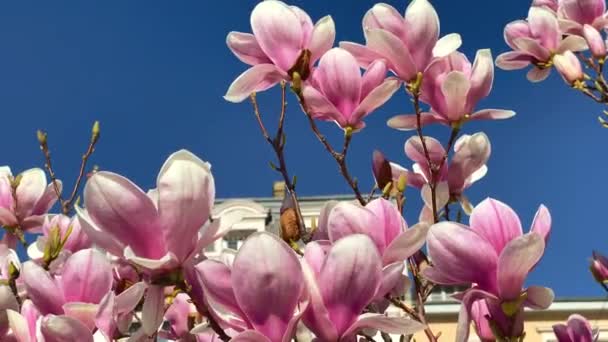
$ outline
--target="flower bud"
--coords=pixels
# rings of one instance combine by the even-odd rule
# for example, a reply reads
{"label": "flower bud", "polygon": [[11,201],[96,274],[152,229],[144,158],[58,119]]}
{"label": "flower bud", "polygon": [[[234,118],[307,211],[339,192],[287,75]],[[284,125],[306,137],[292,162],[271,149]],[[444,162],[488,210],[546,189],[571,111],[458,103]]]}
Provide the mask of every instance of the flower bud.
{"label": "flower bud", "polygon": [[583,33],[593,57],[600,59],[602,59],[606,56],[607,52],[606,45],[602,37],[600,32],[592,26],[586,24],[583,29]]}
{"label": "flower bud", "polygon": [[600,283],[604,284],[608,284],[608,259],[602,255],[594,251],[593,254],[593,258],[590,267],[591,272],[595,279]]}
{"label": "flower bud", "polygon": [[300,238],[300,234],[298,218],[295,208],[294,209],[295,205],[288,191],[286,190],[284,198],[280,212],[280,235],[282,239],[288,243],[298,241]]}
{"label": "flower bud", "polygon": [[580,62],[574,54],[570,51],[566,51],[561,55],[555,55],[553,59],[554,64],[556,68],[566,82],[571,85],[574,85],[584,79],[584,76]]}
{"label": "flower bud", "polygon": [[373,174],[379,189],[384,189],[388,183],[392,181],[392,173],[389,161],[385,157],[383,153],[377,150],[373,151],[372,168]]}

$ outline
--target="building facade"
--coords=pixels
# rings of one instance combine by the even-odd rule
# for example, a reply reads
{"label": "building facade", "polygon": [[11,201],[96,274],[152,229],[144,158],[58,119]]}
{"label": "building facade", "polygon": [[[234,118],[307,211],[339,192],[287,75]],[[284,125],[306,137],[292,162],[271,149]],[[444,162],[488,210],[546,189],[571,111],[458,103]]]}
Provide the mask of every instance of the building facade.
{"label": "building facade", "polygon": [[[224,248],[238,249],[246,238],[254,232],[265,231],[278,234],[279,228],[280,208],[283,200],[284,184],[277,181],[273,186],[273,197],[217,199],[212,216],[217,217],[232,215],[238,215],[241,219],[223,239],[218,240],[206,250],[206,254],[212,258],[219,255]],[[569,315],[573,313],[578,313],[586,317],[591,323],[593,327],[599,329],[599,341],[608,342],[608,298],[592,298],[576,299],[558,298],[548,310],[541,311],[527,310],[525,328],[526,336],[525,341],[536,342],[556,342],[552,329],[553,324],[566,322]],[[441,333],[439,341],[454,341],[456,336],[456,328],[460,304],[450,297],[461,289],[451,286],[436,286],[428,299],[426,306],[426,316],[435,333]],[[347,195],[335,195],[331,196],[299,197],[302,215],[307,226],[311,226],[312,222],[317,220],[321,209],[326,202],[331,200],[344,201],[354,200],[353,196]],[[390,307],[386,312],[390,315],[404,315],[399,309]],[[423,333],[414,335],[415,341],[422,341],[427,340]],[[480,341],[472,334],[470,341]],[[399,341],[399,336],[395,336],[392,341]]]}

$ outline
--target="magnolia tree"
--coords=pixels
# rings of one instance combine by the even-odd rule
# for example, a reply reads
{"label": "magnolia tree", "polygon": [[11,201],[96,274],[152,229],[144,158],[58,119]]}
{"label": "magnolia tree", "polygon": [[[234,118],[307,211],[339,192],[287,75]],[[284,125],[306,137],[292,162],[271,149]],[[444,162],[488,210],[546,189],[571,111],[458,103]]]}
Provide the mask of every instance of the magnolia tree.
{"label": "magnolia tree", "polygon": [[[210,164],[185,150],[174,152],[160,168],[155,189],[145,191],[120,174],[86,168],[99,138],[99,123],[94,124],[91,140],[81,162],[79,177],[67,195],[53,171],[46,133],[37,132],[50,182],[42,169],[30,169],[14,175],[8,167],[0,168],[0,222],[4,231],[0,252],[0,341],[140,341],[162,339],[181,341],[338,341],[410,339],[414,332],[436,342],[441,334],[425,316],[425,301],[435,285],[459,285],[467,289],[453,296],[461,303],[456,340],[465,342],[472,332],[483,341],[520,341],[524,339],[524,309],[548,309],[554,298],[553,290],[540,286],[523,287],[526,277],[542,258],[552,228],[549,210],[541,204],[526,234],[517,214],[508,205],[490,197],[475,205],[468,200],[465,191],[486,174],[491,150],[490,138],[482,132],[466,132],[470,120],[504,120],[516,114],[511,110],[479,108],[477,103],[491,93],[495,65],[507,70],[531,67],[526,77],[533,82],[543,81],[555,66],[568,85],[599,103],[608,104],[608,85],[602,73],[607,52],[603,36],[608,20],[604,0],[534,0],[526,19],[508,23],[503,36],[511,49],[494,60],[489,49],[478,50],[473,62],[457,50],[462,42],[459,34],[440,35],[438,14],[427,0],[413,0],[404,12],[385,4],[374,5],[363,17],[364,44],[341,42],[335,47],[335,26],[329,15],[314,23],[302,9],[274,0],[259,2],[250,15],[252,33],[230,32],[226,43],[236,57],[250,66],[229,87],[224,99],[231,102],[250,101],[263,136],[277,156],[271,166],[286,182],[286,194],[280,215],[280,237],[267,233],[253,233],[238,251],[224,250],[219,258],[208,259],[203,249],[228,232],[238,218],[212,217],[215,186]],[[293,93],[310,124],[311,131],[333,158],[357,200],[326,203],[316,224],[305,226],[294,181],[286,164],[284,127],[288,92]],[[376,182],[371,192],[361,190],[345,161],[352,141],[365,126],[368,117],[403,86],[413,103],[410,114],[396,115],[387,122],[390,128],[411,132],[405,143],[405,154],[413,162],[409,169],[393,163],[377,150],[370,165]],[[558,341],[592,341],[598,336],[584,317],[573,313],[567,323],[553,326]],[[408,227],[403,217],[406,186],[419,189],[424,205],[417,224]],[[255,96],[271,87],[280,87],[280,114],[263,118]],[[608,290],[608,260],[594,251],[591,269],[594,278]],[[332,146],[317,127],[319,121],[333,121],[344,138],[342,146]],[[26,243],[25,234],[39,234],[37,240],[27,247],[28,261],[20,261],[14,248]],[[445,126],[445,143],[424,134],[424,127],[436,124]],[[276,132],[268,131],[265,120],[278,120]],[[388,307],[402,311],[402,315],[387,315]],[[57,203],[60,213],[48,213]],[[412,293],[413,301],[406,301],[406,293]],[[80,197],[80,184],[86,182]]]}

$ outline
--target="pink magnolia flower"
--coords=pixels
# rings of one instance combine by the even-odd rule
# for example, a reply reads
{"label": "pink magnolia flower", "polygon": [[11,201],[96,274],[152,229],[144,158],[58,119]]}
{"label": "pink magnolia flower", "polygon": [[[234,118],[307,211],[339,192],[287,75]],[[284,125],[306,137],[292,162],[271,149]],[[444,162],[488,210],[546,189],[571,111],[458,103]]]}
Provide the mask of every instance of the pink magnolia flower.
{"label": "pink magnolia flower", "polygon": [[42,226],[42,231],[43,235],[38,237],[35,243],[31,244],[27,250],[30,259],[39,260],[43,258],[44,254],[45,246],[50,243],[49,238],[52,234],[57,234],[52,231],[57,230],[58,236],[61,240],[65,240],[62,250],[71,253],[84,249],[90,248],[92,244],[85,232],[81,229],[80,220],[75,216],[71,218],[62,214],[52,216],[48,215],[44,217],[44,222]]}
{"label": "pink magnolia flower", "polygon": [[347,341],[355,337],[356,333],[364,329],[375,329],[388,333],[409,335],[425,327],[416,321],[401,317],[391,317],[380,314],[369,313],[361,314],[364,308],[372,302],[377,295],[382,283],[382,260],[374,243],[368,236],[361,234],[352,234],[337,241],[332,245],[318,241],[307,244],[305,251],[304,260],[302,265],[310,299],[310,304],[303,317],[304,323],[321,341]]}
{"label": "pink magnolia flower", "polygon": [[54,276],[32,261],[25,262],[21,273],[28,296],[36,306],[42,315],[52,314],[69,316],[80,321],[91,330],[95,327],[95,316],[99,308],[99,304],[112,287],[112,280],[111,266],[103,254],[93,249],[79,251],[71,255],[65,262],[61,270],[61,275]]}
{"label": "pink magnolia flower", "polygon": [[592,342],[598,340],[598,331],[594,331],[586,318],[578,314],[571,314],[568,319],[567,324],[559,324],[553,325],[553,330],[558,342]]}
{"label": "pink magnolia flower", "polygon": [[185,293],[179,293],[173,300],[171,304],[166,311],[163,318],[170,324],[170,331],[162,331],[159,335],[164,338],[172,340],[179,340],[183,339],[186,340],[191,337],[189,326],[189,320],[192,314],[197,312],[195,306],[190,302],[190,298]]}
{"label": "pink magnolia flower", "polygon": [[303,88],[303,95],[312,117],[320,120],[333,121],[344,129],[350,128],[357,130],[365,126],[363,119],[369,114],[390,99],[390,98],[399,87],[399,81],[394,78],[385,78],[387,68],[383,60],[374,61],[362,76],[357,62],[353,56],[345,50],[340,48],[335,48],[330,50],[321,57],[318,68],[314,70],[311,82]]}
{"label": "pink magnolia flower", "polygon": [[560,30],[556,14],[546,8],[538,7],[530,7],[527,21],[519,20],[510,23],[505,27],[504,34],[505,41],[514,51],[507,52],[497,56],[496,65],[503,70],[511,70],[522,69],[532,64],[533,68],[527,73],[527,79],[533,82],[538,82],[547,78],[550,73],[554,55],[563,53],[567,51],[582,51],[587,49],[587,45],[583,37],[572,35],[562,39],[562,34]]}
{"label": "pink magnolia flower", "polygon": [[[420,216],[420,221],[432,221],[432,197],[429,183],[433,181],[437,183],[436,192],[436,207],[440,208],[453,201],[459,201],[465,213],[470,214],[472,209],[468,198],[464,195],[464,191],[477,181],[484,177],[487,172],[486,164],[491,153],[491,144],[486,134],[481,132],[470,135],[462,135],[454,144],[454,154],[450,162],[444,161],[442,166],[438,173],[437,179],[433,180],[420,138],[415,136],[407,140],[405,146],[405,154],[415,162],[412,173],[403,168],[408,175],[408,185],[420,189],[425,204]],[[425,141],[432,163],[438,167],[445,158],[446,153],[441,143],[432,137],[425,137]]]}
{"label": "pink magnolia flower", "polygon": [[329,240],[328,229],[328,220],[331,210],[340,202],[333,200],[326,202],[322,208],[321,208],[316,228],[313,235],[313,240]]}
{"label": "pink magnolia flower", "polygon": [[593,256],[591,264],[590,269],[595,279],[600,283],[608,285],[608,258],[602,255],[595,251],[593,251]]}
{"label": "pink magnolia flower", "polygon": [[231,328],[240,333],[232,338],[236,341],[282,342],[291,340],[301,316],[308,305],[305,294],[304,281],[299,260],[291,248],[276,236],[261,231],[248,237],[239,250],[232,264],[229,258],[223,262],[208,259],[198,264],[195,268],[199,278],[198,285],[202,287],[205,299],[197,298],[192,300],[208,303],[211,312],[224,327]]}
{"label": "pink magnolia flower", "polygon": [[387,4],[377,4],[365,14],[362,25],[366,40],[366,46],[349,42],[341,42],[340,47],[349,51],[355,56],[362,67],[367,68],[376,60],[381,59],[385,60],[389,69],[400,79],[406,82],[415,81],[419,72],[423,72],[434,57],[444,56],[458,49],[461,44],[461,40],[459,34],[449,34],[439,40],[439,18],[433,6],[426,0],[414,0],[408,6],[403,17],[395,8]]}
{"label": "pink magnolia flower", "polygon": [[330,242],[334,243],[347,236],[355,234],[364,234],[371,238],[381,257],[382,269],[381,287],[377,292],[377,299],[383,299],[386,294],[393,290],[400,295],[407,289],[407,279],[403,274],[406,260],[420,249],[424,245],[429,225],[422,223],[409,228],[402,216],[392,203],[382,198],[378,198],[368,203],[365,207],[349,202],[341,202],[335,205],[329,214],[328,221],[328,234]]}
{"label": "pink magnolia flower", "polygon": [[[431,106],[431,111],[422,113],[421,122],[422,126],[432,123],[438,123],[458,126],[469,120],[507,119],[516,114],[512,110],[488,109],[475,111],[478,102],[489,95],[491,90],[494,76],[494,68],[490,49],[484,49],[477,52],[473,66],[465,55],[459,52],[454,52],[444,57],[436,59],[430,63],[423,76],[420,99]],[[412,130],[417,128],[417,118],[415,114],[395,116],[387,122],[390,127],[402,130]]]}
{"label": "pink magnolia flower", "polygon": [[558,14],[560,18],[560,27],[564,33],[582,35],[583,25],[589,25],[599,31],[605,28],[608,24],[608,13],[606,13],[606,4],[605,0],[559,0],[559,5]]}
{"label": "pink magnolia flower", "polygon": [[581,64],[577,57],[570,51],[567,51],[560,55],[556,55],[553,57],[553,61],[556,68],[566,83],[573,86],[577,86],[577,83],[584,80],[584,75]]}
{"label": "pink magnolia flower", "polygon": [[95,173],[87,182],[84,191],[84,202],[87,210],[76,208],[83,228],[92,241],[114,255],[125,258],[142,267],[147,272],[171,269],[183,264],[199,253],[209,244],[226,233],[231,223],[224,224],[219,219],[209,222],[211,212],[215,197],[215,187],[210,165],[186,150],[180,150],[169,157],[160,170],[157,180],[157,189],[152,190],[147,194],[129,180],[117,174],[103,171]]}
{"label": "pink magnolia flower", "polygon": [[224,98],[231,102],[241,102],[254,92],[263,91],[275,85],[282,80],[291,80],[294,72],[298,72],[302,80],[306,80],[310,73],[312,66],[322,55],[332,47],[335,37],[335,28],[333,20],[330,16],[323,17],[313,26],[311,19],[304,11],[295,6],[289,6],[280,1],[270,0],[260,2],[251,13],[251,25],[253,34],[237,32],[230,32],[227,37],[227,44],[236,57],[252,67],[240,75],[230,86]]}
{"label": "pink magnolia flower", "polygon": [[[519,218],[515,212],[504,203],[491,199],[486,199],[473,209],[470,219],[470,227],[453,222],[441,222],[431,226],[427,239],[428,250],[433,266],[423,270],[424,276],[435,283],[448,285],[459,284],[473,284],[472,288],[464,292],[458,298],[463,302],[459,320],[460,336],[467,337],[472,305],[476,300],[485,299],[490,309],[497,305],[511,320],[523,306],[538,308],[547,308],[552,302],[554,295],[551,289],[535,286],[524,289],[523,285],[526,277],[542,257],[551,227],[551,218],[547,209],[541,205],[534,219],[529,233],[523,234]],[[503,331],[504,335],[510,331]]]}
{"label": "pink magnolia flower", "polygon": [[[43,222],[44,215],[54,204],[57,200],[57,196],[52,184],[47,184],[46,176],[43,170],[39,168],[30,169],[23,172],[16,176],[12,175],[10,167],[0,167],[0,226],[7,228],[16,228],[33,233],[40,233],[40,228]],[[6,239],[13,248],[16,240],[13,235],[7,233]],[[60,180],[57,184],[61,185]]]}

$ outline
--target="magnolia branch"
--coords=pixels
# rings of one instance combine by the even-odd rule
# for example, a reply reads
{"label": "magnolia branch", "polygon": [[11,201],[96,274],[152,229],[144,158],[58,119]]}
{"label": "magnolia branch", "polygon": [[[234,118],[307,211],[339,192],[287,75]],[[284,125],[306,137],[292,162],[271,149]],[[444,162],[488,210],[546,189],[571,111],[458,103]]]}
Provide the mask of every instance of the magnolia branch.
{"label": "magnolia branch", "polygon": [[56,194],[61,207],[61,210],[64,215],[69,215],[73,207],[81,182],[85,175],[87,163],[90,157],[93,153],[100,136],[99,122],[95,121],[92,129],[91,138],[86,151],[82,156],[78,175],[70,195],[66,200],[62,198],[59,182],[53,169],[51,160],[50,151],[48,147],[47,133],[39,130],[37,133],[37,137],[40,145],[40,148],[44,155],[45,159],[45,167],[48,172]]}
{"label": "magnolia branch", "polygon": [[221,340],[225,342],[230,341],[231,337],[227,334],[215,319],[208,309],[204,303],[200,303],[199,301],[194,299],[195,297],[192,293],[192,288],[186,282],[182,282],[177,286],[186,293],[190,298],[192,302],[196,308],[199,314],[200,314],[207,319],[209,326]]}
{"label": "magnolia branch", "polygon": [[367,202],[364,198],[358,186],[357,180],[350,175],[346,161],[346,157],[352,138],[352,129],[345,129],[343,148],[341,152],[337,152],[331,145],[323,134],[319,130],[312,116],[309,111],[304,98],[300,90],[294,89],[293,90],[299,101],[302,110],[308,119],[311,129],[317,138],[334,159],[338,165],[341,174],[345,179],[353,191],[357,199],[361,205],[365,205]]}
{"label": "magnolia branch", "polygon": [[251,94],[250,97],[253,108],[254,114],[259,125],[262,133],[266,141],[270,144],[274,151],[279,164],[278,166],[271,164],[273,168],[282,175],[286,187],[294,205],[294,209],[296,213],[299,233],[302,240],[306,242],[310,240],[311,237],[306,228],[295,188],[295,180],[289,176],[284,154],[285,138],[284,129],[284,125],[286,110],[286,83],[281,81],[281,108],[278,127],[275,136],[271,138],[263,122],[257,101],[255,92]]}

